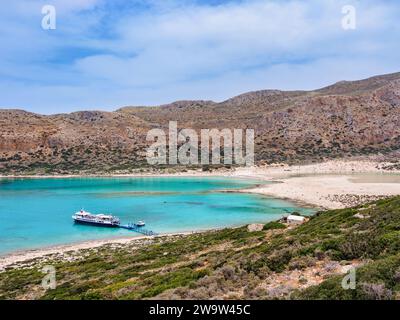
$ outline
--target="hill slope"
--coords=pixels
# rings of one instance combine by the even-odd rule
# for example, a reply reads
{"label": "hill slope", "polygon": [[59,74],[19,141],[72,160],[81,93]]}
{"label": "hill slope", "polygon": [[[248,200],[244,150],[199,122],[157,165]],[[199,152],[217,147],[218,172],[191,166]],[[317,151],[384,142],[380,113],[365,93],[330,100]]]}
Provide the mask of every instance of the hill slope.
{"label": "hill slope", "polygon": [[[400,299],[400,196],[353,208],[322,212],[312,217],[310,221],[293,229],[276,222],[266,224],[263,231],[250,232],[246,227],[168,238],[156,238],[152,242],[138,243],[116,247],[111,245],[95,249],[83,250],[79,254],[73,253],[63,257],[57,255],[35,260],[0,273],[0,299],[145,299],[149,298],[170,299],[202,299],[219,298],[276,299]],[[57,273],[57,288],[46,292],[39,286],[44,275],[40,272],[42,265],[54,265]],[[340,283],[348,267],[356,267],[357,281],[355,290],[343,290]]]}
{"label": "hill slope", "polygon": [[89,171],[93,172],[131,169],[145,166],[146,134],[150,128],[167,128],[168,121],[178,121],[179,128],[244,128],[256,129],[256,161],[261,162],[288,162],[292,163],[355,155],[386,153],[400,149],[400,73],[396,73],[353,82],[343,82],[315,91],[297,91],[287,92],[275,90],[269,90],[247,93],[220,103],[208,101],[180,101],[167,105],[156,107],[126,107],[113,112],[88,111],[48,116],[39,115],[17,110],[0,110],[0,173],[24,172],[29,173],[43,172],[52,173],[56,172],[67,173],[75,171]]}

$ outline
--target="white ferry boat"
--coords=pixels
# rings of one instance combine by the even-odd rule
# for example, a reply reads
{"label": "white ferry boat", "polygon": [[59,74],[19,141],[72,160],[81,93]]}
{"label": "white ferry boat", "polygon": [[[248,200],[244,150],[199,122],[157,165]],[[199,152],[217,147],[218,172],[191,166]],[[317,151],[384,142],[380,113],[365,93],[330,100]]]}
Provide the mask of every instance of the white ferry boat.
{"label": "white ferry boat", "polygon": [[78,211],[80,212],[75,213],[72,217],[72,218],[75,222],[76,223],[82,224],[99,226],[106,227],[119,227],[120,225],[120,219],[116,217],[111,215],[99,214],[95,215],[90,213],[83,210]]}

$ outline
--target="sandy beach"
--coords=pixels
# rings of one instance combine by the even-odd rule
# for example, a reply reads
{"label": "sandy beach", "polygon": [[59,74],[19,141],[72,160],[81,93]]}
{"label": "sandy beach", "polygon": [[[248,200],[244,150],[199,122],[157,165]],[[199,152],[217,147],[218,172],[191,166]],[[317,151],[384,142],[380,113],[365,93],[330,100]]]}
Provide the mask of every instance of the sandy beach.
{"label": "sandy beach", "polygon": [[[186,176],[190,177],[197,176],[201,177],[214,176],[239,178],[256,179],[261,182],[256,188],[234,191],[261,194],[267,196],[291,200],[306,205],[318,208],[335,209],[347,207],[389,196],[400,195],[400,171],[388,171],[383,169],[388,163],[368,161],[354,161],[335,160],[317,164],[298,166],[276,165],[271,166],[243,168],[210,172],[193,171],[182,173],[159,175],[135,175],[112,175],[116,177],[153,176]],[[18,252],[0,257],[0,271],[8,266],[50,255],[63,254],[68,252],[94,248],[106,245],[125,245],[133,242],[147,241],[150,237],[135,237],[86,241],[86,242]],[[164,237],[189,234],[194,232],[186,232],[175,234],[167,234],[158,237]],[[67,176],[42,176],[40,178],[64,178]],[[371,175],[369,179],[362,179],[363,175]],[[392,179],[379,179],[379,177],[388,177]],[[263,185],[262,181],[273,182]]]}
{"label": "sandy beach", "polygon": [[[388,165],[387,163],[379,163],[371,161],[354,161],[333,160],[324,163],[300,166],[278,166],[247,168],[237,169],[234,175],[276,182],[275,183],[251,189],[241,191],[246,192],[261,194],[268,196],[292,200],[315,207],[327,209],[336,209],[353,206],[366,202],[390,196],[400,195],[400,170],[395,170],[389,171],[382,169]],[[363,177],[369,177],[369,179],[363,179]],[[384,179],[389,176],[392,179]]]}
{"label": "sandy beach", "polygon": [[316,175],[318,176],[300,177],[296,177],[278,180],[278,183],[273,184],[263,187],[247,190],[246,192],[262,194],[269,196],[293,200],[302,203],[326,209],[338,209],[357,205],[365,202],[372,201],[389,196],[400,195],[400,183],[358,183],[352,180],[352,176],[332,176]]}

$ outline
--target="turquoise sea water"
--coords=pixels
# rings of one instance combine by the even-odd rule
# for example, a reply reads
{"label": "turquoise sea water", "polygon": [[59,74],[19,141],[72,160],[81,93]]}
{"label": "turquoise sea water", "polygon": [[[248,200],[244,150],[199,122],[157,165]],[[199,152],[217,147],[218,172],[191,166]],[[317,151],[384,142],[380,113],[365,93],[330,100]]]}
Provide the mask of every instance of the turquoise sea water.
{"label": "turquoise sea water", "polygon": [[284,215],[294,211],[310,214],[313,210],[301,208],[284,200],[271,199],[256,195],[236,193],[224,193],[217,190],[244,188],[259,183],[255,181],[223,178],[177,178],[173,177],[151,178],[81,178],[59,179],[0,179],[0,254],[8,253],[13,251],[94,239],[133,235],[138,235],[131,231],[120,229],[112,229],[89,226],[75,225],[70,216],[82,208],[93,213],[110,213],[120,217],[122,224],[144,219],[147,228],[159,233],[198,230],[275,220]]}

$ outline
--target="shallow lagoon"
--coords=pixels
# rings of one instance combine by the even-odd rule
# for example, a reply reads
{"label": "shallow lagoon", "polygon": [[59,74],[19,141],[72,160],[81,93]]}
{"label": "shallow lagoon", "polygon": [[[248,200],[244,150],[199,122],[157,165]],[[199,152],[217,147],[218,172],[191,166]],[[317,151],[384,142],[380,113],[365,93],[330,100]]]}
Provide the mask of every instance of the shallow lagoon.
{"label": "shallow lagoon", "polygon": [[251,223],[272,221],[295,211],[310,215],[313,211],[283,200],[272,199],[252,194],[222,192],[222,190],[248,188],[261,182],[257,181],[227,178],[148,177],[144,178],[79,178],[57,179],[0,179],[0,255],[14,251],[88,240],[137,235],[131,231],[88,226],[74,225],[71,215],[82,208],[93,213],[111,213],[121,218],[122,223],[145,220],[148,228],[158,233],[178,232],[235,226]]}

